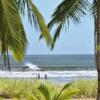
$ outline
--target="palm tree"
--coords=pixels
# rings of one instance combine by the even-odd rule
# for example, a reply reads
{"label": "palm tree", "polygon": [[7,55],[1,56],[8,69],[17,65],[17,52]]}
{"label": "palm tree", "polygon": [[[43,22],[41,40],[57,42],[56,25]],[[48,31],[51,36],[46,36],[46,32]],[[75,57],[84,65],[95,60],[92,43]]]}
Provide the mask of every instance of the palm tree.
{"label": "palm tree", "polygon": [[42,34],[45,39],[47,44],[50,44],[52,41],[52,39],[50,35],[49,31],[46,26],[43,18],[39,11],[32,1],[33,0],[0,0],[0,46],[1,54],[4,60],[5,64],[5,65],[9,65],[6,67],[10,68],[9,58],[8,54],[9,56],[8,52],[11,51],[14,57],[17,61],[21,61],[23,58],[24,57],[27,45],[27,39],[24,28],[22,22],[21,17],[26,11],[28,14],[28,18],[32,26],[34,23],[35,28],[41,33],[42,33]]}
{"label": "palm tree", "polygon": [[93,15],[94,15],[95,29],[94,35],[95,41],[95,51],[96,63],[98,75],[98,91],[97,100],[100,100],[100,47],[99,49],[100,45],[100,0],[93,0],[92,4],[92,8],[90,5],[91,3],[87,0],[63,0],[58,6],[52,16],[52,19],[48,25],[48,26],[51,30],[52,28],[55,24],[57,28],[56,29],[55,34],[53,40],[54,41],[52,45],[52,48],[54,48],[55,43],[60,34],[61,31],[63,27],[67,22],[68,26],[71,20],[72,21],[75,23],[79,23],[80,22],[80,18],[84,15],[86,15],[87,11],[87,7],[89,10],[91,7],[92,11]]}

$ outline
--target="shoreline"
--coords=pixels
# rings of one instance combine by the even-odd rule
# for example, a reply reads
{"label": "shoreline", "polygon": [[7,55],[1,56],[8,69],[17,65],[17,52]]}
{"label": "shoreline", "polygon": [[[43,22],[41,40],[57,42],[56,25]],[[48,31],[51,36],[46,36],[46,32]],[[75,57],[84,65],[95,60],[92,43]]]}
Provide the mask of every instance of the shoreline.
{"label": "shoreline", "polygon": [[37,77],[37,76],[39,73],[42,78],[46,75],[49,77],[63,77],[61,78],[66,77],[82,77],[86,76],[89,77],[89,76],[93,77],[97,77],[97,71],[0,71],[0,77],[25,77],[23,78],[27,77],[25,78],[30,77],[34,77],[32,78]]}
{"label": "shoreline", "polygon": [[30,71],[24,72],[20,71],[22,72],[14,71],[10,71],[12,72],[6,71],[0,71],[0,77],[2,78],[6,78],[11,79],[9,78],[14,79],[24,79],[28,80],[26,79],[33,80],[38,79],[42,80],[46,80],[56,83],[60,84],[64,84],[75,80],[85,79],[86,80],[92,80],[97,79],[97,72],[95,71]]}

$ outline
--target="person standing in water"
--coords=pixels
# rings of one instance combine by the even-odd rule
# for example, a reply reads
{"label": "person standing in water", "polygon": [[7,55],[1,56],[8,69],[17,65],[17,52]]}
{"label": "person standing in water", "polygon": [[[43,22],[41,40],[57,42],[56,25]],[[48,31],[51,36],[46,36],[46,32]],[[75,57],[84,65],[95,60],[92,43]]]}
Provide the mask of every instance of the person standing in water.
{"label": "person standing in water", "polygon": [[45,74],[45,80],[47,80],[47,74]]}
{"label": "person standing in water", "polygon": [[40,72],[38,75],[38,81],[40,78]]}

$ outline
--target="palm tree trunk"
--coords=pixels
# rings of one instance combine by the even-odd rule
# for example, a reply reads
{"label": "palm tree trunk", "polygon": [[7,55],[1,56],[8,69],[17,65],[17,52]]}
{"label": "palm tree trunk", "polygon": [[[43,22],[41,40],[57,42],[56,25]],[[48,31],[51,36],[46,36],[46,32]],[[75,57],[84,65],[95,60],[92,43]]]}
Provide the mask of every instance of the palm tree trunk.
{"label": "palm tree trunk", "polygon": [[[100,50],[97,49],[96,56],[96,63],[98,75],[98,91],[96,92],[98,92],[97,96],[97,100],[100,100]],[[100,0],[97,0],[97,27],[96,25],[97,33],[97,46],[100,45]]]}

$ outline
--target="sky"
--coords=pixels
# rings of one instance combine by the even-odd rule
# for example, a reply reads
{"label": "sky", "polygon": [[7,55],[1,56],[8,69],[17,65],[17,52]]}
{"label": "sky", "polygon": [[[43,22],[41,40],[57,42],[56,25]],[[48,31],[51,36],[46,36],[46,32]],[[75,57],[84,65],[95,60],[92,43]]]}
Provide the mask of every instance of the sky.
{"label": "sky", "polygon": [[[27,53],[28,55],[33,54],[37,55],[42,54],[53,54],[51,55],[56,54],[93,54],[94,52],[94,31],[93,20],[92,15],[88,14],[89,15],[85,16],[81,19],[81,23],[80,23],[76,25],[71,22],[69,26],[69,28],[66,28],[68,29],[62,31],[59,38],[58,39],[55,46],[54,50],[51,51],[49,47],[48,48],[44,40],[39,41],[39,39],[40,33],[36,31],[34,27],[30,25],[26,17],[24,17],[22,18],[24,25],[26,33],[27,33],[28,41],[29,42],[27,48]],[[46,23],[50,22],[51,16],[57,6],[62,0],[34,0],[34,4],[35,3],[39,10],[42,14],[44,18]]]}

